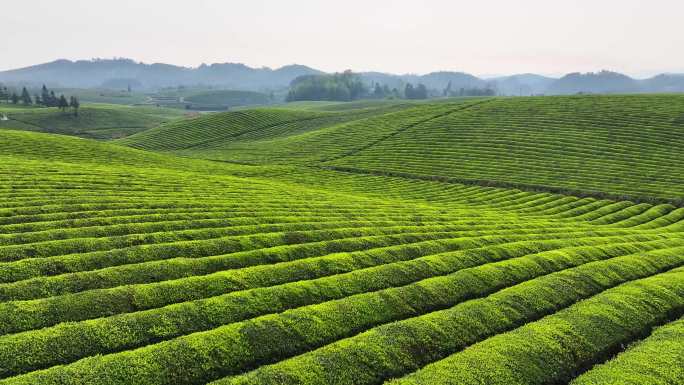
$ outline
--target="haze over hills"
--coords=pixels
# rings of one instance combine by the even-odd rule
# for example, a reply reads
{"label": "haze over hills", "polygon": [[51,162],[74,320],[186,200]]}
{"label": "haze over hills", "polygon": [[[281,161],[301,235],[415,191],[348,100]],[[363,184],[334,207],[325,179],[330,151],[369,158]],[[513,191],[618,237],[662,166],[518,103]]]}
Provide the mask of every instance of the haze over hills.
{"label": "haze over hills", "polygon": [[[61,59],[52,62],[0,72],[0,82],[18,85],[38,85],[45,84],[61,87],[92,88],[124,88],[129,85],[136,89],[151,90],[182,85],[209,85],[219,88],[246,90],[275,90],[287,88],[295,78],[305,75],[320,74],[325,72],[303,65],[290,65],[275,69],[265,67],[255,68],[239,63],[218,63],[192,68],[160,63],[147,64],[127,59],[101,59],[72,61]],[[493,88],[501,95],[564,94],[591,93],[684,92],[684,74],[663,74],[647,79],[635,79],[619,73],[607,71],[592,73],[571,73],[558,79],[530,73],[484,79],[462,72],[440,71],[423,75],[409,74],[398,75],[379,72],[360,72],[363,80],[369,84],[378,83],[393,88],[401,88],[407,83],[423,83],[431,90],[439,92],[450,86],[452,90],[476,88]]]}
{"label": "haze over hills", "polygon": [[259,89],[287,87],[292,79],[302,75],[322,73],[306,66],[296,65],[286,66],[275,70],[268,68],[253,68],[237,63],[220,63],[190,68],[160,63],[146,64],[127,59],[102,59],[73,61],[61,59],[51,62],[8,71],[0,72],[0,81],[19,83],[45,83],[53,86],[91,88],[113,83],[120,84],[132,84],[147,89],[185,85],[206,84],[235,89]]}

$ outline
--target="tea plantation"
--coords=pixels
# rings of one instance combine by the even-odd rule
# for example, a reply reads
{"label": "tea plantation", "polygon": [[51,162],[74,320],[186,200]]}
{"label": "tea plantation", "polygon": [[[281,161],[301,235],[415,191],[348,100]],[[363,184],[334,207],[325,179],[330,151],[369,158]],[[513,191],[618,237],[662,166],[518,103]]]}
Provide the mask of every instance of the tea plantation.
{"label": "tea plantation", "polygon": [[431,103],[379,102],[290,106],[219,113],[165,123],[113,143],[22,130],[0,129],[0,384],[503,384],[684,384],[684,124],[684,97],[665,95],[452,99]]}
{"label": "tea plantation", "polygon": [[169,122],[183,117],[185,111],[176,109],[139,106],[128,106],[108,104],[92,104],[83,104],[76,117],[71,109],[62,111],[55,107],[50,108],[30,106],[0,104],[0,118],[4,116],[8,120],[0,120],[0,128],[19,129],[57,134],[78,136],[85,138],[105,140],[122,138],[157,126],[165,122]]}

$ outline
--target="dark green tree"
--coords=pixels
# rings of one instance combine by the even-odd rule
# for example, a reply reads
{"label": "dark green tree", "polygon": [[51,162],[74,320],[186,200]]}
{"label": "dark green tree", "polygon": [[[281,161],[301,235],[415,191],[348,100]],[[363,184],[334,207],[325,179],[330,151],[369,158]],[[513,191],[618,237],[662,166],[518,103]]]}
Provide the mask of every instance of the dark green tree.
{"label": "dark green tree", "polygon": [[415,88],[412,84],[408,83],[405,88],[404,95],[406,99],[426,99],[428,96],[428,91],[426,86],[422,84],[417,85]]}
{"label": "dark green tree", "polygon": [[414,98],[417,99],[427,99],[428,97],[428,92],[427,88],[424,84],[420,84],[415,88],[414,93]]}
{"label": "dark green tree", "polygon": [[69,108],[69,103],[64,95],[61,95],[59,99],[58,98],[58,102],[57,106],[60,110],[65,111]]}
{"label": "dark green tree", "polygon": [[20,96],[15,93],[17,92],[13,92],[11,96],[11,100],[14,105],[18,104],[20,99],[19,97]]}
{"label": "dark green tree", "polygon": [[22,103],[26,105],[29,105],[33,104],[33,101],[26,87],[23,87],[21,97]]}
{"label": "dark green tree", "polygon": [[59,107],[59,98],[57,98],[54,92],[55,91],[50,91],[49,98],[49,102],[48,107]]}
{"label": "dark green tree", "polygon": [[48,107],[52,106],[51,105],[51,102],[50,93],[45,85],[42,86],[41,95],[41,100],[43,104],[44,105]]}
{"label": "dark green tree", "polygon": [[77,97],[76,96],[72,96],[71,95],[69,104],[72,109],[73,109],[74,115],[76,117],[78,116],[78,112],[80,107],[80,103]]}
{"label": "dark green tree", "polygon": [[380,99],[385,97],[385,94],[383,89],[378,82],[377,84],[376,82],[373,93],[373,97],[377,99]]}
{"label": "dark green tree", "polygon": [[407,99],[414,99],[414,95],[415,95],[413,86],[411,83],[407,83],[404,90],[404,97]]}

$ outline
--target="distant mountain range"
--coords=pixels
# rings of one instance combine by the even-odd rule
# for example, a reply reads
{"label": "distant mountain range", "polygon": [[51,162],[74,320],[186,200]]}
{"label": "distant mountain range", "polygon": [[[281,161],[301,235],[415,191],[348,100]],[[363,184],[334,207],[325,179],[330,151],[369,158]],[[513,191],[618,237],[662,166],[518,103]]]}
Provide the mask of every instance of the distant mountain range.
{"label": "distant mountain range", "polygon": [[[298,76],[325,73],[313,68],[301,65],[289,65],[277,69],[265,68],[254,68],[238,63],[219,63],[191,68],[159,63],[147,64],[127,59],[97,59],[76,61],[60,60],[28,67],[0,72],[0,82],[18,85],[38,85],[46,84],[51,87],[86,88],[125,88],[129,86],[135,89],[153,90],[165,87],[207,85],[219,88],[260,91],[285,89]],[[452,91],[462,88],[493,88],[502,95],[601,93],[678,92],[684,92],[684,74],[663,74],[647,79],[635,79],[625,75],[608,71],[593,73],[572,73],[558,79],[534,74],[524,74],[484,79],[466,73],[442,71],[421,75],[399,75],[377,72],[359,73],[368,84],[379,83],[394,88],[401,88],[407,83],[423,83],[431,90],[442,91],[450,82]]]}
{"label": "distant mountain range", "polygon": [[203,65],[196,68],[190,68],[160,63],[150,64],[139,63],[129,59],[93,60],[70,61],[62,59],[48,63],[12,70],[0,72],[0,82],[20,84],[24,83],[36,85],[45,84],[54,87],[92,88],[115,85],[124,88],[128,85],[136,88],[153,89],[183,85],[209,85],[226,88],[246,90],[261,90],[287,87],[292,79],[302,75],[323,73],[305,66],[292,65],[273,70],[269,68],[253,68],[237,63],[226,63]]}

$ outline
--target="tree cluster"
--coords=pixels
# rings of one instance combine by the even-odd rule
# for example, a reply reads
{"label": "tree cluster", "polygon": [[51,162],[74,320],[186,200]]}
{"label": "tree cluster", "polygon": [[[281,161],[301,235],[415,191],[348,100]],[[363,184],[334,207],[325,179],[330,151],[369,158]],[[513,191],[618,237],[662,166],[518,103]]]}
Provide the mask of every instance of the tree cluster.
{"label": "tree cluster", "polygon": [[348,70],[343,73],[338,73],[331,75],[307,75],[301,76],[293,80],[288,94],[286,100],[291,101],[314,100],[339,101],[348,101],[360,99],[368,95],[368,89],[359,76]]}
{"label": "tree cluster", "polygon": [[376,82],[373,88],[373,92],[369,96],[370,98],[375,99],[398,99],[402,98],[401,92],[396,88],[390,89],[388,85],[381,85]]}
{"label": "tree cluster", "polygon": [[381,85],[376,82],[373,88],[373,92],[367,96],[374,99],[392,98],[397,99],[405,98],[406,99],[426,99],[430,97],[430,92],[424,84],[419,84],[415,86],[411,83],[407,83],[404,88],[403,93],[396,88],[391,89],[386,85]]}
{"label": "tree cluster", "polygon": [[0,100],[4,100],[8,103],[19,104],[19,102],[25,105],[34,105],[49,107],[56,107],[65,112],[71,107],[73,110],[74,116],[78,116],[78,111],[80,107],[80,102],[76,96],[71,96],[67,99],[65,95],[56,96],[55,92],[50,90],[43,84],[40,94],[37,94],[32,98],[26,87],[23,87],[21,93],[19,94],[15,91],[10,92],[6,87],[0,87]]}
{"label": "tree cluster", "polygon": [[451,80],[443,91],[443,95],[448,97],[451,96],[496,96],[496,91],[493,87],[489,86],[482,88],[473,87],[471,88],[465,88],[463,87],[457,90],[453,90]]}
{"label": "tree cluster", "polygon": [[423,84],[418,84],[417,86],[413,86],[410,82],[405,86],[404,95],[406,99],[427,99],[429,95],[428,96],[428,91],[427,87]]}
{"label": "tree cluster", "polygon": [[[374,99],[397,98],[403,98],[413,100],[427,99],[440,94],[439,90],[429,90],[425,84],[420,83],[416,84],[406,83],[402,90],[390,89],[388,85],[377,83],[371,84],[369,89],[360,76],[349,71],[329,75],[307,75],[301,76],[292,81],[286,101],[322,100],[329,101],[348,101],[366,98]],[[450,80],[448,84],[441,92],[442,96],[496,96],[496,91],[494,87],[487,85],[480,88],[476,87],[469,88],[463,87],[456,90]]]}
{"label": "tree cluster", "polygon": [[8,103],[10,102],[11,94],[6,86],[0,85],[0,101],[5,101],[3,102]]}

